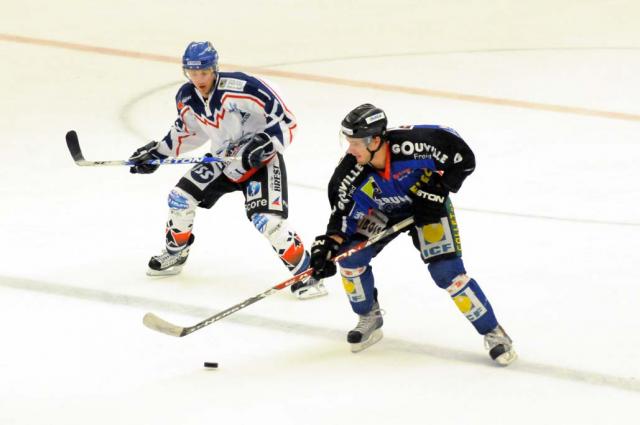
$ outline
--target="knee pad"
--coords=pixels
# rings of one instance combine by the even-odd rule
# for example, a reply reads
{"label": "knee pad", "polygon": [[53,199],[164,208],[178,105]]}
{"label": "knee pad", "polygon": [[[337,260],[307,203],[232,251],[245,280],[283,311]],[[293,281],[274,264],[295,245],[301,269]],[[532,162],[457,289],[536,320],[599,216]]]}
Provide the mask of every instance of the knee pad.
{"label": "knee pad", "polygon": [[455,277],[466,273],[462,259],[458,257],[456,258],[436,261],[428,264],[428,269],[437,286],[443,289],[447,289],[451,284],[452,281]]}
{"label": "knee pad", "polygon": [[199,203],[194,197],[179,187],[175,187],[169,194],[168,197],[167,202],[170,209],[177,214],[185,215],[195,210]]}
{"label": "knee pad", "polygon": [[183,249],[188,243],[192,235],[192,230],[195,213],[198,202],[189,194],[180,188],[174,188],[170,193],[168,197],[168,203],[170,210],[166,226],[166,246],[168,251],[173,252]]}
{"label": "knee pad", "polygon": [[306,252],[301,239],[296,232],[291,229],[285,219],[278,215],[267,213],[256,213],[252,215],[251,220],[257,230],[267,238],[278,255],[283,262],[292,273],[296,274],[309,267],[309,256]]}

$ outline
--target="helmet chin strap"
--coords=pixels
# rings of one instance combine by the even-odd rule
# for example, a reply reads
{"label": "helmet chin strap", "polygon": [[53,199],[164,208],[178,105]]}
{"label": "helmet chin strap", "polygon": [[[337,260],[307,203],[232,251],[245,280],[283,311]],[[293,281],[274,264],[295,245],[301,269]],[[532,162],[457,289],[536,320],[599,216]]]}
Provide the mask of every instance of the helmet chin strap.
{"label": "helmet chin strap", "polygon": [[374,157],[376,153],[380,150],[384,143],[383,142],[381,137],[380,140],[379,147],[374,150],[370,150],[368,146],[367,145],[366,149],[370,154],[370,158],[368,162],[370,164]]}

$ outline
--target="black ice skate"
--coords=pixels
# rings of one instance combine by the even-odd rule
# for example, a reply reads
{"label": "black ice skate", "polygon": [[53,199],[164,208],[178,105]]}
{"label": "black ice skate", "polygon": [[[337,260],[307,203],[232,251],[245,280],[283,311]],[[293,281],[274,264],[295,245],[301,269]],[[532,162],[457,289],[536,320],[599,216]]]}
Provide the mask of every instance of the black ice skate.
{"label": "black ice skate", "polygon": [[169,253],[166,249],[159,255],[151,257],[148,266],[147,275],[152,276],[162,276],[175,275],[180,273],[184,264],[188,258],[190,247],[193,243],[194,239],[193,233],[190,237],[186,247],[176,253]]}
{"label": "black ice skate", "polygon": [[506,333],[502,327],[499,325],[484,336],[485,347],[489,350],[490,357],[503,367],[508,365],[517,359],[517,355],[513,347],[512,340]]}
{"label": "black ice skate", "polygon": [[377,301],[373,305],[372,311],[364,315],[359,315],[359,320],[357,326],[347,334],[347,339],[351,346],[351,351],[355,353],[359,352],[378,342],[383,336],[382,330],[380,329],[383,325],[382,312]]}
{"label": "black ice skate", "polygon": [[291,291],[297,298],[301,300],[305,300],[322,296],[327,295],[328,293],[322,281],[323,280],[316,280],[315,278],[311,277],[305,281],[296,283],[291,286]]}

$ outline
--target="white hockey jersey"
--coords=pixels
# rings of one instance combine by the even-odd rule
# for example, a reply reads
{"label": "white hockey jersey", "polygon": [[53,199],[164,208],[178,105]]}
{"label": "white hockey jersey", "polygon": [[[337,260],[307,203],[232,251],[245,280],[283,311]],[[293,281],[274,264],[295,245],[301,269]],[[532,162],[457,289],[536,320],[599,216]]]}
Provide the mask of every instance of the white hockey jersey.
{"label": "white hockey jersey", "polygon": [[[254,134],[265,133],[270,136],[277,152],[281,152],[292,142],[296,125],[295,117],[276,93],[264,81],[241,72],[219,72],[217,76],[214,88],[206,102],[191,82],[184,84],[178,91],[176,98],[178,117],[167,135],[162,139],[158,151],[166,156],[177,157],[201,146],[209,140],[211,143],[211,153],[215,156],[240,156],[247,142]],[[227,163],[216,163],[231,180],[239,182],[244,180],[254,173],[255,169],[245,170],[240,160]]]}

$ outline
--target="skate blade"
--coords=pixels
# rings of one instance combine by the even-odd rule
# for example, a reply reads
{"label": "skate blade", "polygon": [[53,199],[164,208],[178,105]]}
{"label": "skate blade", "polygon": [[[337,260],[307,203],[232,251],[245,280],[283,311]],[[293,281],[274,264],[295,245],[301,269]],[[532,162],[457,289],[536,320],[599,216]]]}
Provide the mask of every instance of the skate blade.
{"label": "skate blade", "polygon": [[507,366],[513,362],[518,358],[517,353],[512,349],[504,353],[495,358],[495,361],[502,366]]}
{"label": "skate blade", "polygon": [[300,288],[293,293],[299,300],[306,300],[328,295],[328,293],[324,286],[325,285],[313,285],[315,286],[304,287]]}
{"label": "skate blade", "polygon": [[369,347],[380,341],[383,337],[383,333],[381,329],[378,329],[373,332],[367,340],[362,342],[358,343],[351,344],[351,353],[357,353],[364,350]]}
{"label": "skate blade", "polygon": [[168,276],[175,275],[179,274],[182,270],[183,266],[181,265],[179,266],[173,266],[168,268],[164,270],[156,270],[149,268],[147,269],[146,274],[149,276]]}

